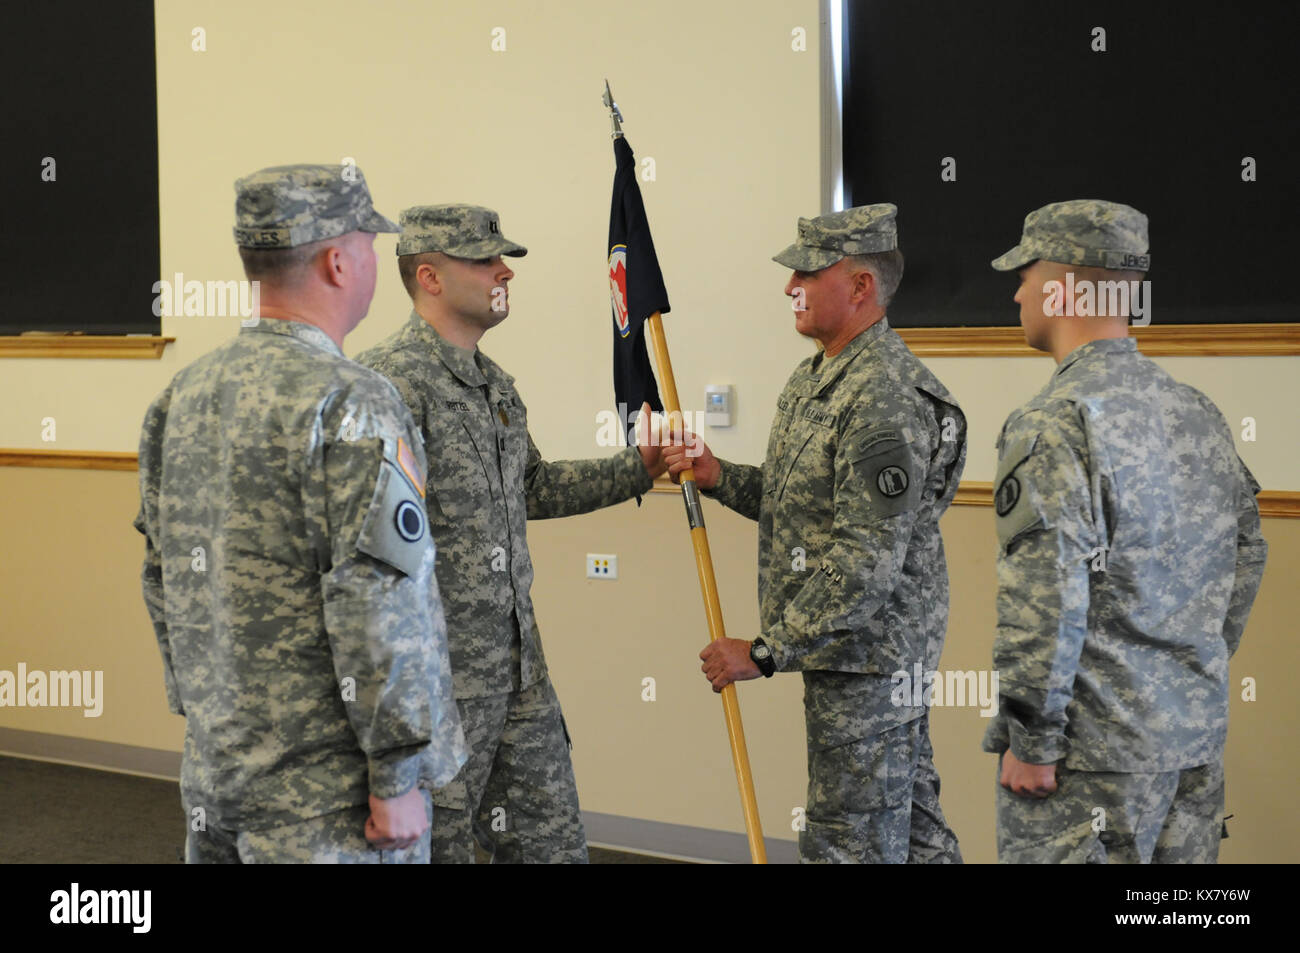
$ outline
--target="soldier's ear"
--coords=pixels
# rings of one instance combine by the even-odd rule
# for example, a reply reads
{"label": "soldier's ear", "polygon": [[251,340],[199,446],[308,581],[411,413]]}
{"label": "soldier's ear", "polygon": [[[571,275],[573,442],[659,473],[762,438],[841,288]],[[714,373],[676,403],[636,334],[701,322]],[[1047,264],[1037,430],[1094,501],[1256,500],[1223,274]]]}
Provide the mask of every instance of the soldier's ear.
{"label": "soldier's ear", "polygon": [[331,244],[322,250],[319,257],[319,264],[322,276],[327,283],[335,285],[340,285],[345,268],[345,264],[343,260],[344,250],[336,244]]}
{"label": "soldier's ear", "polygon": [[426,262],[419,265],[416,271],[417,282],[426,292],[432,295],[439,295],[443,289],[439,274],[434,265]]}
{"label": "soldier's ear", "polygon": [[876,295],[875,276],[864,267],[855,273],[853,280],[851,295],[854,304],[866,301],[874,301]]}

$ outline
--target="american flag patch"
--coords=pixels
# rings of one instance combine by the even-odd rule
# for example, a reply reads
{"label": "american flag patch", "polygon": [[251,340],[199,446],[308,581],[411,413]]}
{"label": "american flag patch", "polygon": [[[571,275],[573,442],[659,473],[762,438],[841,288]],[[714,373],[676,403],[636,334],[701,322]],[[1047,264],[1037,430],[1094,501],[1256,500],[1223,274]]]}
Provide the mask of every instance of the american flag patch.
{"label": "american flag patch", "polygon": [[398,464],[423,498],[426,492],[424,475],[420,470],[416,458],[404,439],[399,437],[397,452]]}

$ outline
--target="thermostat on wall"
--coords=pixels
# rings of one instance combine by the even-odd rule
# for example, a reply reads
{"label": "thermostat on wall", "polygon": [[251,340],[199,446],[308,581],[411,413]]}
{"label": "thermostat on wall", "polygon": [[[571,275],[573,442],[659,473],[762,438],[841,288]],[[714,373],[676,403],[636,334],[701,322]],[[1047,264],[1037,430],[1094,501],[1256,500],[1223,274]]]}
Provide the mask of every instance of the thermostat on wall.
{"label": "thermostat on wall", "polygon": [[734,401],[732,385],[711,385],[706,388],[705,419],[706,425],[713,427],[729,427],[732,423],[732,412]]}

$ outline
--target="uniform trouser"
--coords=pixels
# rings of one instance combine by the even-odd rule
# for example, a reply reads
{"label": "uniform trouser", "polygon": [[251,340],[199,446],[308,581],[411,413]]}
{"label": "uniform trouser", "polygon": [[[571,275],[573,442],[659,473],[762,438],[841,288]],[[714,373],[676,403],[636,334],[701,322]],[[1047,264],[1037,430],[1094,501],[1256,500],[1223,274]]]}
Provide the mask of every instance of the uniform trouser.
{"label": "uniform trouser", "polygon": [[[370,845],[364,836],[365,823],[371,813],[368,804],[355,806],[316,817],[265,829],[234,831],[207,824],[203,830],[193,830],[193,821],[186,837],[186,862],[191,864],[210,863],[363,863],[370,864],[429,863],[430,835],[428,831],[411,847],[400,850],[379,850]],[[431,820],[432,810],[428,791],[423,791],[427,819]],[[190,808],[186,803],[186,818],[194,818]]]}
{"label": "uniform trouser", "polygon": [[565,727],[556,695],[548,677],[520,691],[492,696],[457,700],[470,758],[450,785],[434,792],[432,859],[433,863],[475,863],[475,841],[492,856],[492,863],[587,863],[588,855]]}
{"label": "uniform trouser", "polygon": [[1020,797],[997,785],[997,834],[999,863],[1215,863],[1223,828],[1224,782],[1222,760],[1198,767],[1161,773],[1125,773],[1076,771],[1058,764],[1056,774],[1057,791],[1045,798]]}
{"label": "uniform trouser", "polygon": [[808,748],[809,786],[805,825],[798,838],[801,863],[962,863],[956,836],[947,825],[939,803],[940,781],[933,764],[927,715],[881,733],[830,748]]}

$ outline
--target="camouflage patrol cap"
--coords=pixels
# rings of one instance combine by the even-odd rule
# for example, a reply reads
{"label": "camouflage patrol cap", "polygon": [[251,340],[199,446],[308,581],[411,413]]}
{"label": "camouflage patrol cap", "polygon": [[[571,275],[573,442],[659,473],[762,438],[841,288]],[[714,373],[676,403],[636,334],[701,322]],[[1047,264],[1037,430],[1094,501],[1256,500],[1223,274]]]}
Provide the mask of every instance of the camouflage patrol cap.
{"label": "camouflage patrol cap", "polygon": [[398,232],[398,225],[375,211],[362,171],[354,165],[321,165],[299,164],[262,169],[236,181],[236,222],[234,234],[237,245],[245,248],[284,249],[340,236],[352,231]]}
{"label": "camouflage patrol cap", "polygon": [[1150,264],[1147,216],[1128,205],[1102,200],[1072,200],[1047,205],[1028,214],[1025,219],[1021,243],[990,263],[998,271],[1016,270],[1039,259],[1068,264],[1098,267],[1105,269],[1147,271]]}
{"label": "camouflage patrol cap", "polygon": [[816,271],[831,266],[846,256],[879,253],[897,248],[896,206],[888,202],[856,207],[810,219],[801,217],[798,221],[798,237],[795,243],[773,257],[774,261],[798,271]]}
{"label": "camouflage patrol cap", "polygon": [[397,246],[397,256],[403,256],[437,251],[458,258],[484,258],[502,255],[517,257],[526,255],[527,248],[503,238],[497,212],[484,207],[460,204],[433,206],[417,206],[403,210],[400,215],[401,233]]}

